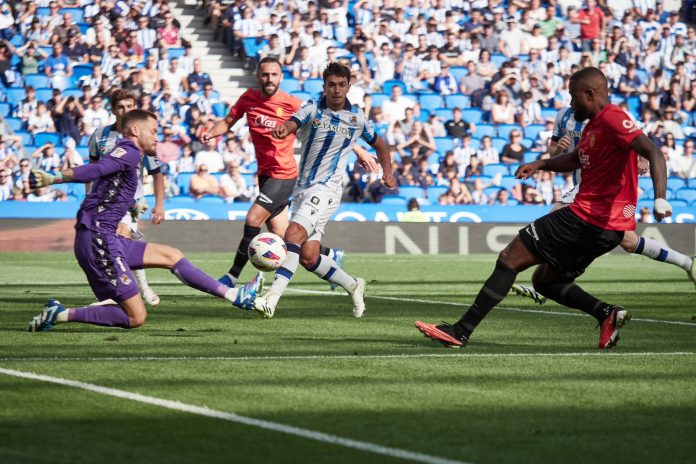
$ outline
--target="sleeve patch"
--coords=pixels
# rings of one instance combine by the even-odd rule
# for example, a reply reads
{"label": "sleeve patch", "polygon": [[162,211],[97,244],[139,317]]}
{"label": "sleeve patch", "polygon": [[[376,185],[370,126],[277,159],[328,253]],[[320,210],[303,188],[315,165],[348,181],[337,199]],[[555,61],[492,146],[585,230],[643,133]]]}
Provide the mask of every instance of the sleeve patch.
{"label": "sleeve patch", "polygon": [[123,157],[127,152],[124,148],[119,148],[121,147],[114,149],[110,154],[112,157],[119,158]]}

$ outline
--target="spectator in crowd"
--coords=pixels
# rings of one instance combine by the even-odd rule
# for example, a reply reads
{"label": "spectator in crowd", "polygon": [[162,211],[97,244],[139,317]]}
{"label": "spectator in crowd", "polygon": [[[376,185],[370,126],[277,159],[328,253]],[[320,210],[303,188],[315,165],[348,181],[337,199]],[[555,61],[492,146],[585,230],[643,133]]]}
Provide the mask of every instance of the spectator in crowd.
{"label": "spectator in crowd", "polygon": [[402,157],[410,157],[414,159],[421,157],[426,157],[435,152],[436,148],[435,142],[429,129],[423,125],[420,121],[415,121],[412,126],[410,134],[406,134],[406,140],[397,146],[396,149]]}
{"label": "spectator in crowd", "polygon": [[60,157],[56,151],[54,144],[49,142],[38,148],[31,156],[34,166],[45,171],[53,171],[59,169],[61,164],[61,160]]}
{"label": "spectator in crowd", "polygon": [[454,76],[451,72],[448,64],[444,64],[441,66],[440,73],[435,78],[433,88],[436,92],[442,95],[450,95],[457,92],[458,88],[457,82]]}
{"label": "spectator in crowd", "polygon": [[204,149],[197,152],[195,156],[195,163],[197,166],[206,165],[206,173],[208,169],[212,172],[222,172],[225,168],[222,155],[217,149],[218,140],[214,138],[207,141]]}
{"label": "spectator in crowd", "polygon": [[674,172],[677,176],[685,179],[694,178],[696,177],[696,159],[694,146],[695,144],[694,139],[688,139],[684,142],[683,155],[678,157],[674,163]]}
{"label": "spectator in crowd", "polygon": [[430,222],[429,216],[424,213],[420,210],[420,206],[416,198],[409,198],[407,205],[407,212],[402,214],[399,220],[401,222]]}
{"label": "spectator in crowd", "polygon": [[488,205],[489,201],[488,195],[484,192],[485,186],[484,182],[481,178],[477,178],[473,180],[473,192],[471,190],[472,204],[477,205]]}
{"label": "spectator in crowd", "polygon": [[109,124],[111,121],[111,116],[103,106],[103,96],[97,95],[91,98],[89,107],[83,111],[82,116],[83,132],[86,136],[90,136],[98,127]]}
{"label": "spectator in crowd", "polygon": [[492,105],[491,114],[491,122],[495,124],[511,124],[515,123],[516,108],[510,100],[508,93],[505,91],[499,91],[496,95],[495,103]]}
{"label": "spectator in crowd", "polygon": [[196,199],[199,199],[204,196],[209,195],[218,195],[219,191],[219,185],[217,179],[209,173],[207,165],[203,164],[199,164],[195,174],[192,175],[190,179],[189,190],[190,194]]}
{"label": "spectator in crowd", "polygon": [[4,168],[0,168],[0,201],[5,201],[13,199],[14,196],[13,191],[14,190],[11,175],[11,170],[3,167]]}
{"label": "spectator in crowd", "polygon": [[514,164],[523,162],[526,149],[521,143],[522,133],[518,130],[512,130],[509,135],[510,142],[504,145],[501,155],[501,163]]}
{"label": "spectator in crowd", "polygon": [[228,164],[227,171],[220,179],[220,195],[226,202],[231,203],[236,200],[243,201],[247,201],[251,196],[244,178],[240,172],[240,163],[237,161],[233,161]]}
{"label": "spectator in crowd", "polygon": [[510,198],[510,194],[508,190],[502,187],[497,193],[494,199],[492,204],[496,206],[507,206],[513,204]]}
{"label": "spectator in crowd", "polygon": [[496,164],[500,162],[498,150],[492,145],[492,140],[490,136],[487,135],[481,138],[481,143],[480,147],[477,151],[476,155],[483,165],[492,164]]}
{"label": "spectator in crowd", "polygon": [[21,119],[24,122],[28,122],[29,118],[35,115],[37,111],[38,102],[36,98],[36,92],[34,88],[28,85],[25,90],[26,96],[17,106],[17,117]]}
{"label": "spectator in crowd", "polygon": [[40,102],[37,106],[36,113],[30,116],[27,122],[29,131],[34,135],[44,132],[57,132],[50,114],[47,110],[46,103]]}
{"label": "spectator in crowd", "polygon": [[164,25],[157,32],[160,48],[167,48],[175,47],[179,48],[182,47],[182,40],[179,33],[179,27],[174,22],[173,14],[167,11],[164,15]]}
{"label": "spectator in crowd", "polygon": [[53,52],[51,56],[47,58],[44,64],[44,73],[51,78],[51,84],[53,88],[57,88],[62,90],[68,87],[70,83],[69,79],[73,74],[72,66],[68,57],[63,54],[63,45],[59,43],[53,44]]}
{"label": "spectator in crowd", "polygon": [[416,104],[413,100],[407,97],[403,96],[403,89],[399,86],[394,86],[391,90],[390,99],[385,101],[382,106],[382,111],[385,121],[389,122],[403,120],[405,117],[405,112],[407,108],[414,108]]}

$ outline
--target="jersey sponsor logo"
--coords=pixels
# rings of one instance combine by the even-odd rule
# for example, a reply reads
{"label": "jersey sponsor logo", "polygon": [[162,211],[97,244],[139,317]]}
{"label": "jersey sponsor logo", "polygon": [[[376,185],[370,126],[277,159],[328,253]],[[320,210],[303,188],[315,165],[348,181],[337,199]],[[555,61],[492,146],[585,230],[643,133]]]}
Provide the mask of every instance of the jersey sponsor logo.
{"label": "jersey sponsor logo", "polygon": [[261,127],[271,128],[271,129],[276,127],[278,122],[274,120],[267,116],[263,115],[257,115],[253,120],[254,124]]}
{"label": "jersey sponsor logo", "polygon": [[628,219],[631,218],[635,217],[636,207],[637,206],[632,204],[629,204],[625,205],[622,212],[624,217]]}
{"label": "jersey sponsor logo", "polygon": [[320,199],[316,196],[313,196],[310,200],[311,203],[315,205],[318,205],[320,203]]}
{"label": "jersey sponsor logo", "polygon": [[126,154],[127,153],[125,149],[120,147],[115,149],[111,152],[111,156],[116,158],[120,158]]}
{"label": "jersey sponsor logo", "polygon": [[584,153],[582,149],[580,150],[579,151],[579,160],[583,168],[585,168],[589,167],[590,163],[590,157]]}
{"label": "jersey sponsor logo", "polygon": [[348,128],[330,124],[330,122],[323,121],[317,118],[312,121],[312,126],[317,129],[322,129],[340,134],[348,138],[352,138],[352,130]]}
{"label": "jersey sponsor logo", "polygon": [[272,199],[263,193],[260,193],[258,197],[258,200],[265,203],[271,204],[273,203]]}
{"label": "jersey sponsor logo", "polygon": [[578,138],[581,136],[582,132],[583,131],[572,130],[568,129],[564,129],[564,134],[572,138]]}
{"label": "jersey sponsor logo", "polygon": [[633,133],[634,132],[638,129],[633,121],[629,119],[627,119],[622,121],[622,126],[626,129],[627,129],[629,134]]}

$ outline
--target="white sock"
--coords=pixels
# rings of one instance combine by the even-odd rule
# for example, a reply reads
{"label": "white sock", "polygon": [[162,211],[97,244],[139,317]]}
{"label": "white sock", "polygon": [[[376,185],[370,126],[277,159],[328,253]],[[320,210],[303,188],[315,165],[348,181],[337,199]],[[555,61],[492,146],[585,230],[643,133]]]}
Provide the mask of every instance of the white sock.
{"label": "white sock", "polygon": [[311,272],[323,279],[336,284],[351,292],[355,289],[357,283],[355,279],[337,266],[334,260],[323,255],[319,255],[318,260]]}
{"label": "white sock", "polygon": [[142,290],[149,288],[149,285],[146,278],[145,270],[143,269],[137,269],[139,270],[134,270],[132,271],[133,273],[139,288]]}
{"label": "white sock", "polygon": [[686,271],[690,270],[693,260],[692,258],[676,251],[653,239],[639,236],[638,244],[633,252],[635,254],[640,254],[657,261],[669,263],[682,268]]}
{"label": "white sock", "polygon": [[329,258],[334,261],[335,261],[336,257],[336,253],[335,249],[331,248],[330,247],[330,251],[328,257]]}
{"label": "white sock", "polygon": [[281,267],[276,272],[274,276],[274,280],[270,290],[270,292],[274,293],[277,295],[282,295],[296,272],[299,264],[299,255],[301,246],[294,243],[286,243],[287,249],[287,256]]}
{"label": "white sock", "polygon": [[61,323],[65,322],[69,322],[69,315],[70,309],[65,308],[67,309],[56,316],[56,322],[60,322]]}

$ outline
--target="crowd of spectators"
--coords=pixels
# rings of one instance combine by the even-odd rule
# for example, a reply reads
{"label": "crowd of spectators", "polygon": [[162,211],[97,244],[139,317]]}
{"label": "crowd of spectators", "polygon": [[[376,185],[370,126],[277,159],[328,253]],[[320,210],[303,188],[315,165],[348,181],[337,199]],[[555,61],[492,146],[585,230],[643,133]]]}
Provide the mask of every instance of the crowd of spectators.
{"label": "crowd of spectators", "polygon": [[[597,66],[608,76],[612,100],[623,107],[665,154],[672,178],[669,186],[675,205],[687,205],[695,199],[683,192],[696,187],[696,161],[694,154],[696,103],[696,31],[680,19],[681,2],[646,0],[550,0],[257,0],[203,1],[201,6],[216,37],[252,64],[264,56],[276,56],[285,64],[282,88],[306,100],[320,98],[320,74],[327,62],[337,60],[352,68],[351,102],[364,110],[390,147],[399,189],[387,190],[379,181],[380,173],[367,173],[352,161],[345,182],[345,200],[359,202],[399,201],[415,195],[423,204],[550,204],[572,185],[572,176],[543,173],[523,183],[512,178],[518,164],[545,155],[557,110],[569,105],[568,76],[585,66]],[[158,154],[168,170],[168,194],[209,201],[243,201],[255,196],[254,151],[244,124],[228,136],[203,144],[199,139],[226,110],[208,74],[202,69],[165,0],[38,0],[4,2],[0,19],[0,79],[4,87],[0,111],[16,136],[0,140],[0,164],[17,187],[7,195],[0,182],[0,199],[28,199],[21,162],[55,168],[83,163],[86,141],[95,128],[110,121],[109,98],[111,89],[122,86],[138,94],[139,106],[159,113],[162,131]],[[56,199],[71,199],[74,192],[53,192]],[[651,198],[650,186],[642,182],[643,198]]]}

